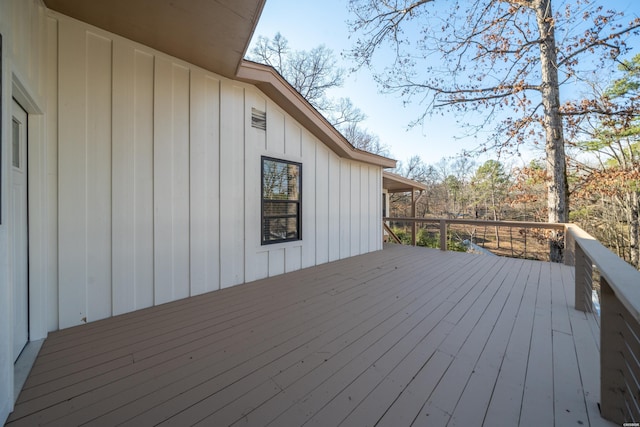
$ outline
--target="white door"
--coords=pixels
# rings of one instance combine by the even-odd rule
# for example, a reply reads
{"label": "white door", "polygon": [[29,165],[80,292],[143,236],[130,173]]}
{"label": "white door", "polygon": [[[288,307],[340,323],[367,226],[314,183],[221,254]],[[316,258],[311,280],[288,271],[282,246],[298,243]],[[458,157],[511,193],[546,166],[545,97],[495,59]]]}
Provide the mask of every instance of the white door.
{"label": "white door", "polygon": [[12,187],[11,196],[12,216],[11,221],[13,272],[14,331],[13,350],[13,360],[17,359],[28,340],[29,297],[28,292],[28,226],[27,193],[27,113],[14,99],[12,109],[12,141],[10,145],[11,179]]}

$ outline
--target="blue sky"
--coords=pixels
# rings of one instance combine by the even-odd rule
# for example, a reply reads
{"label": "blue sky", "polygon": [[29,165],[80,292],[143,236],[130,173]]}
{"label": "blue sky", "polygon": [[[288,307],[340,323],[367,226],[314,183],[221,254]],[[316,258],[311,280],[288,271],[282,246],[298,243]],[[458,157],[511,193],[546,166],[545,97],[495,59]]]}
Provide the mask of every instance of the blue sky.
{"label": "blue sky", "polygon": [[[405,108],[399,95],[381,94],[368,69],[362,69],[355,73],[349,74],[343,87],[331,95],[337,97],[348,97],[368,116],[362,126],[380,137],[382,143],[390,147],[391,157],[404,162],[413,155],[419,155],[427,164],[434,164],[444,157],[453,157],[464,149],[469,150],[475,148],[483,136],[458,138],[463,132],[457,124],[454,115],[436,115],[427,119],[423,125],[408,129],[409,122],[417,118],[424,109],[416,103]],[[347,22],[350,18],[345,0],[267,0],[262,15],[255,32],[254,37],[261,35],[271,37],[278,31],[288,39],[290,47],[297,50],[307,50],[322,44],[333,50],[336,55],[350,48],[352,44]],[[640,16],[640,0],[609,0],[605,4],[619,10],[624,10],[626,16]],[[544,156],[541,150],[532,149],[523,152],[522,158],[502,159],[512,166],[518,166],[532,158]],[[495,156],[487,155],[476,159],[479,162]],[[350,64],[346,61],[343,67],[348,69]],[[640,52],[640,46],[633,51]]]}

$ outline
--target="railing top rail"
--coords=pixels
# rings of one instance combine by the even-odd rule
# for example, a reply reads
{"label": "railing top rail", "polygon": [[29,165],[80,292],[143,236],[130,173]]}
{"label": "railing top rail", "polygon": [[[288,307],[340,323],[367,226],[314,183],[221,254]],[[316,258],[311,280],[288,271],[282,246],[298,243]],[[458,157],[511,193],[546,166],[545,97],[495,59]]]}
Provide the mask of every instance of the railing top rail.
{"label": "railing top rail", "polygon": [[384,221],[418,222],[437,223],[444,221],[448,224],[478,225],[485,226],[501,226],[508,227],[531,228],[539,228],[565,231],[566,224],[560,223],[531,222],[519,221],[495,221],[487,220],[465,219],[428,218],[404,217],[384,217]]}
{"label": "railing top rail", "polygon": [[567,231],[573,238],[585,254],[598,269],[601,275],[615,293],[617,298],[634,317],[640,323],[640,272],[616,255],[610,250],[602,245],[599,241],[590,235],[575,224],[566,224]]}

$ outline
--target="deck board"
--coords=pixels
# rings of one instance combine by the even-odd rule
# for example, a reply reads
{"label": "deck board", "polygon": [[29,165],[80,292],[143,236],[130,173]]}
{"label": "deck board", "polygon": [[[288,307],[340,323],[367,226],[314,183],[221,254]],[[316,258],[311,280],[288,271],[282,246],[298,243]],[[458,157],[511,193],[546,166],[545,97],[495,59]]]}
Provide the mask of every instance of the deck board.
{"label": "deck board", "polygon": [[45,342],[7,424],[11,426],[40,424],[47,425],[279,425],[488,425],[610,425],[597,414],[598,376],[598,346],[593,317],[573,310],[572,268],[548,263],[390,245],[380,251],[282,275],[52,333]]}
{"label": "deck board", "polygon": [[[462,328],[465,340],[461,347],[451,354],[456,356],[454,361],[438,386],[429,399],[432,405],[451,415],[454,422],[456,417],[455,410],[471,378],[476,376],[475,368],[478,362],[479,358],[487,343],[500,311],[512,286],[516,272],[505,265],[497,274],[489,279],[488,284],[481,295],[473,302],[470,309],[462,320],[457,326],[460,327],[465,320],[468,327]],[[458,412],[457,417],[473,417],[475,421],[479,418],[473,409],[478,409],[478,405],[487,395],[476,395],[477,400],[464,402],[473,406],[464,408]],[[483,408],[485,404],[480,404]]]}
{"label": "deck board", "polygon": [[[454,357],[438,350],[436,350],[430,358],[426,359],[425,363],[417,368],[417,372],[410,382],[398,396],[394,400],[388,408],[382,407],[378,409],[384,411],[379,420],[377,425],[381,427],[406,426],[411,425],[418,417],[426,402],[426,398],[430,395],[440,381],[452,362]],[[375,405],[375,402],[371,401],[370,406]]]}
{"label": "deck board", "polygon": [[[317,342],[306,342],[303,347],[296,347],[289,352],[283,349],[281,357],[268,365],[262,366],[260,370],[252,371],[232,385],[241,393],[244,390],[250,389],[251,385],[265,381],[272,377],[276,383],[286,385],[287,381],[282,378],[282,373],[291,370],[299,375],[297,368],[309,369],[315,365],[322,363],[322,357],[315,357],[313,353],[309,355],[309,347],[316,346],[318,351],[324,350],[325,353],[332,353],[336,351],[336,345],[340,347],[344,341],[338,341],[336,335],[341,331],[340,326],[349,327],[348,318],[357,313],[346,313],[340,318],[333,318],[330,325],[325,326],[320,332],[325,332]],[[192,413],[199,413],[199,407],[211,408],[213,401],[217,396],[203,400],[189,407],[176,417],[184,424],[194,421],[190,418]],[[193,402],[191,395],[199,396],[198,390],[190,390],[179,398],[183,403],[174,401],[163,405],[163,411],[168,410],[169,405],[186,406]],[[347,332],[344,342],[351,342],[362,335],[362,330],[356,329]],[[397,307],[391,307],[381,311],[377,315],[381,323],[389,313],[397,313]],[[314,335],[314,331],[307,331],[304,336]],[[381,302],[391,299],[387,297],[381,300]],[[395,289],[396,294],[400,289]],[[228,389],[225,394],[230,394]],[[204,387],[209,387],[205,383]],[[404,301],[400,299],[395,301]],[[267,361],[272,358],[268,357]]]}
{"label": "deck board", "polygon": [[535,303],[535,307],[524,389],[519,425],[526,426],[554,425],[553,384],[553,373],[551,291],[551,280],[550,267],[544,263],[537,266],[540,270]]}
{"label": "deck board", "polygon": [[530,348],[535,309],[535,302],[539,280],[540,269],[537,264],[528,264],[528,270],[522,272],[526,277],[522,297],[509,340],[492,395],[491,400],[484,418],[486,425],[498,425],[502,423],[506,425],[519,425],[520,411],[523,397],[526,372]]}
{"label": "deck board", "polygon": [[[486,326],[491,329],[489,336],[485,336],[486,342],[469,378],[468,382],[452,415],[452,422],[458,425],[471,425],[485,418],[489,403],[491,400],[506,351],[525,287],[521,286],[515,286],[517,277],[525,272],[528,266],[521,263],[518,267],[511,269],[509,275],[505,278],[504,285],[492,303],[494,312],[489,321],[494,323]],[[476,347],[481,347],[480,336]]]}
{"label": "deck board", "polygon": [[[314,330],[315,320],[322,322],[330,322],[329,328],[337,324],[341,319],[330,316],[331,312],[327,312],[326,303],[317,311],[325,315],[316,317],[316,312],[307,309],[290,313],[285,324],[273,329],[280,335],[270,335],[255,346],[252,340],[240,341],[241,345],[198,356],[200,363],[191,363],[187,369],[181,365],[185,362],[178,360],[176,364],[160,367],[168,373],[157,377],[157,370],[149,371],[145,377],[125,377],[124,381],[132,384],[136,387],[126,389],[126,393],[115,393],[110,395],[98,394],[91,400],[95,403],[84,408],[68,420],[72,422],[82,422],[87,420],[81,416],[89,417],[95,414],[96,409],[119,408],[119,412],[110,414],[104,420],[110,423],[121,422],[141,412],[148,412],[158,406],[162,407],[152,412],[153,418],[162,421],[162,414],[177,404],[176,400],[186,402],[182,405],[189,405],[194,395],[198,395],[199,391],[212,386],[222,388],[237,378],[251,372],[254,366],[294,347],[303,343]],[[291,318],[297,315],[311,319],[306,322],[291,322]],[[342,305],[351,301],[345,291],[338,303]],[[207,344],[205,350],[215,347],[215,342]],[[171,404],[166,403],[179,393],[179,395]],[[343,317],[347,318],[348,313],[342,313]],[[378,296],[385,301],[384,294]],[[254,330],[247,331],[252,335]],[[363,301],[371,302],[371,298]],[[330,289],[340,289],[335,286]],[[274,327],[279,325],[267,324]],[[289,329],[282,329],[288,325]],[[118,386],[115,390],[122,388]]]}

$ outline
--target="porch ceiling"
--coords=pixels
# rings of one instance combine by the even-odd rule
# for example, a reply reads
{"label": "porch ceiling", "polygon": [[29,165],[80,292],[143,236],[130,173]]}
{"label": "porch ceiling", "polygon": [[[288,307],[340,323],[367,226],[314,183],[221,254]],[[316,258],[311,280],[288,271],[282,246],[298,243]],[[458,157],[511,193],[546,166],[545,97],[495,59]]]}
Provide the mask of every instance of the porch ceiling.
{"label": "porch ceiling", "polygon": [[8,421],[9,426],[44,424],[67,425],[349,425],[407,426],[412,425],[475,425],[498,426],[537,425],[610,425],[598,413],[599,379],[598,331],[592,317],[573,309],[573,268],[544,262],[483,256],[393,245],[380,251],[282,275],[52,333],[45,342]]}
{"label": "porch ceiling", "polygon": [[389,193],[410,192],[412,191],[427,190],[427,186],[424,184],[401,176],[384,170],[383,175],[383,189],[387,190]]}
{"label": "porch ceiling", "polygon": [[44,0],[48,8],[153,48],[229,78],[233,78],[249,44],[266,0],[107,0]]}

